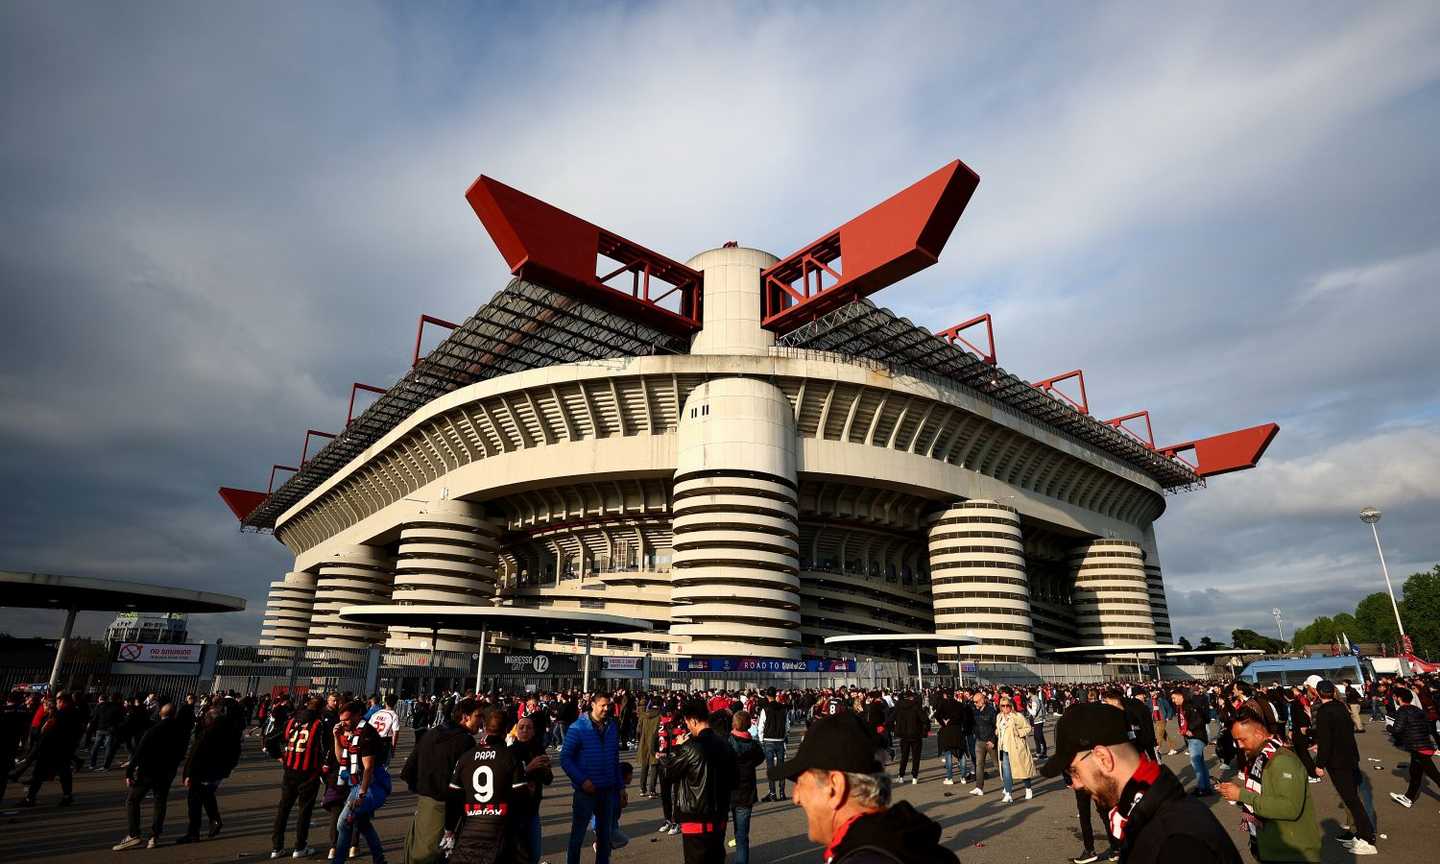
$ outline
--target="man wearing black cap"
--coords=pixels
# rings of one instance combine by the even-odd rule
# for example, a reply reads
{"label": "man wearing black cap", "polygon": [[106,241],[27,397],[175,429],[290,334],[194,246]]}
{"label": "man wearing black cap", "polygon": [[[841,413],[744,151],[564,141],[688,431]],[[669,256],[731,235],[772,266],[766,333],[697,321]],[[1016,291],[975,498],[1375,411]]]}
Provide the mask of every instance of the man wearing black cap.
{"label": "man wearing black cap", "polygon": [[891,782],[879,757],[880,743],[859,716],[847,712],[817,720],[809,729],[794,758],[768,769],[770,779],[794,779],[795,785],[792,800],[806,812],[809,839],[825,846],[824,864],[958,864],[957,855],[940,845],[940,826],[903,801],[890,807]]}
{"label": "man wearing black cap", "polygon": [[1108,810],[1111,832],[1120,843],[1120,860],[1129,864],[1191,864],[1240,864],[1240,855],[1226,832],[1203,803],[1186,795],[1179,779],[1167,768],[1142,754],[1132,739],[1129,723],[1123,710],[1104,703],[1079,703],[1066,710],[1057,729],[1055,752],[1042,769],[1043,776],[1053,777],[1068,771],[1073,788],[1086,790],[1099,806]]}

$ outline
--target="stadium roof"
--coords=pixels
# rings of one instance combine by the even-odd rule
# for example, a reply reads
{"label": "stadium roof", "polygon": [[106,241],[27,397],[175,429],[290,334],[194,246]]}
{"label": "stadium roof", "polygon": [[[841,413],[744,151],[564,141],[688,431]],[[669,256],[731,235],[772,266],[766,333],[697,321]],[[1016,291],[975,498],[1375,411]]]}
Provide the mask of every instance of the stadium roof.
{"label": "stadium roof", "polygon": [[305,464],[290,479],[242,518],[242,527],[257,530],[274,529],[277,518],[425,404],[449,392],[478,381],[528,369],[587,360],[688,351],[688,340],[517,278],[458,327]]}
{"label": "stadium roof", "polygon": [[1088,446],[1095,447],[1142,471],[1166,490],[1182,490],[1205,484],[1203,479],[1188,464],[1155,451],[1127,433],[1072,408],[1028,382],[889,311],[863,299],[841,307],[777,339],[780,346],[832,352],[853,357],[864,357],[922,377],[939,377],[1001,407],[1016,410]]}

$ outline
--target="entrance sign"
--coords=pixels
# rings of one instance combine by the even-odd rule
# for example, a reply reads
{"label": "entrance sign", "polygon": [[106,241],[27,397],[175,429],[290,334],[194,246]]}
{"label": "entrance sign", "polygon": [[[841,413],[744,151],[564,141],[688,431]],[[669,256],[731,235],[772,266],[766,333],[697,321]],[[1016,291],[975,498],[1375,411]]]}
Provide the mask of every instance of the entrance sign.
{"label": "entrance sign", "polygon": [[204,646],[199,644],[125,643],[121,643],[117,651],[116,660],[122,662],[163,663],[197,663],[201,661]]}
{"label": "entrance sign", "polygon": [[852,660],[790,660],[755,658],[690,658],[677,661],[678,671],[688,672],[856,672],[856,662]]}

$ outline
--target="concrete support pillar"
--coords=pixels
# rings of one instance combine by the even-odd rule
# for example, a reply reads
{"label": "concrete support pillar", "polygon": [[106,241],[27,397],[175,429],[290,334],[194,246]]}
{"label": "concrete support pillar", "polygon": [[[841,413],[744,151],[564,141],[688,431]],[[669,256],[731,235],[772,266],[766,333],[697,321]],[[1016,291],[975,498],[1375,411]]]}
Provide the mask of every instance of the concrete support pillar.
{"label": "concrete support pillar", "polygon": [[950,645],[939,648],[942,659],[963,657],[980,662],[1032,662],[1036,659],[1023,541],[1018,513],[1013,507],[986,500],[974,500],[957,503],[930,518],[928,534],[930,581],[937,633],[971,634],[981,639],[981,645],[960,650]]}
{"label": "concrete support pillar", "polygon": [[318,567],[314,607],[309,630],[309,647],[356,649],[367,648],[384,640],[386,631],[381,627],[342,621],[338,613],[343,608],[356,605],[388,604],[391,598],[393,562],[382,548],[364,545],[342,547]]}
{"label": "concrete support pillar", "polygon": [[1074,579],[1073,601],[1077,628],[1082,644],[1115,646],[1154,643],[1156,636],[1146,575],[1144,553],[1140,544],[1132,541],[1109,539],[1097,539],[1074,548],[1070,554],[1070,566]]}
{"label": "concrete support pillar", "polygon": [[293,649],[305,647],[308,641],[315,600],[317,580],[315,574],[304,571],[292,571],[285,574],[284,580],[270,583],[259,642],[259,647],[263,649]]}
{"label": "concrete support pillar", "polygon": [[686,652],[695,655],[735,655],[798,659],[800,614],[795,436],[792,407],[777,386],[750,378],[723,378],[701,384],[688,397],[681,414],[673,501],[672,618],[689,622],[673,624],[670,632],[691,636]]}
{"label": "concrete support pillar", "polygon": [[[467,501],[446,500],[423,504],[401,527],[396,557],[393,602],[398,605],[488,605],[496,593],[497,571],[499,556],[499,527],[486,518],[483,506]],[[472,653],[481,640],[480,631],[440,630],[437,648],[441,651]],[[423,650],[431,638],[430,630],[395,627],[386,643],[388,648]]]}
{"label": "concrete support pillar", "polygon": [[1146,528],[1143,546],[1145,557],[1145,569],[1147,586],[1157,642],[1174,643],[1174,636],[1168,611],[1168,604],[1163,581],[1153,523]]}

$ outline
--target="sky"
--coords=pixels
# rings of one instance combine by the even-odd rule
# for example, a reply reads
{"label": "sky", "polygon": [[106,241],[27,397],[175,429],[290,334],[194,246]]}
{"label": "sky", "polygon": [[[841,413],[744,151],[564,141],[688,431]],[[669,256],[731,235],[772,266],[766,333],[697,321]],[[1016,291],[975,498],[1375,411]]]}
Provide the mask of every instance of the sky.
{"label": "sky", "polygon": [[[240,533],[216,487],[264,488],[271,463],[295,464],[305,429],[341,426],[351,381],[390,384],[405,372],[419,313],[460,321],[506,284],[506,268],[462,194],[484,172],[680,260],[731,239],[784,255],[956,157],[982,180],[940,263],[872,298],[935,330],[987,311],[994,316],[1000,364],[1032,381],[1081,366],[1097,416],[1150,409],[1162,445],[1274,420],[1282,429],[1258,470],[1213,479],[1205,490],[1170,497],[1157,531],[1176,635],[1225,641],[1236,626],[1273,634],[1272,607],[1294,628],[1383,588],[1373,542],[1357,511],[1375,504],[1391,573],[1398,577],[1440,562],[1440,161],[1440,6],[1434,3],[1116,4],[718,4],[48,3],[0,4],[0,489],[0,568],[131,579],[244,595],[246,613],[193,619],[193,638],[254,642],[268,584],[288,570],[288,552],[271,537]],[[0,609],[0,632],[54,635],[55,616]],[[79,632],[98,633],[110,616],[83,615]]]}

